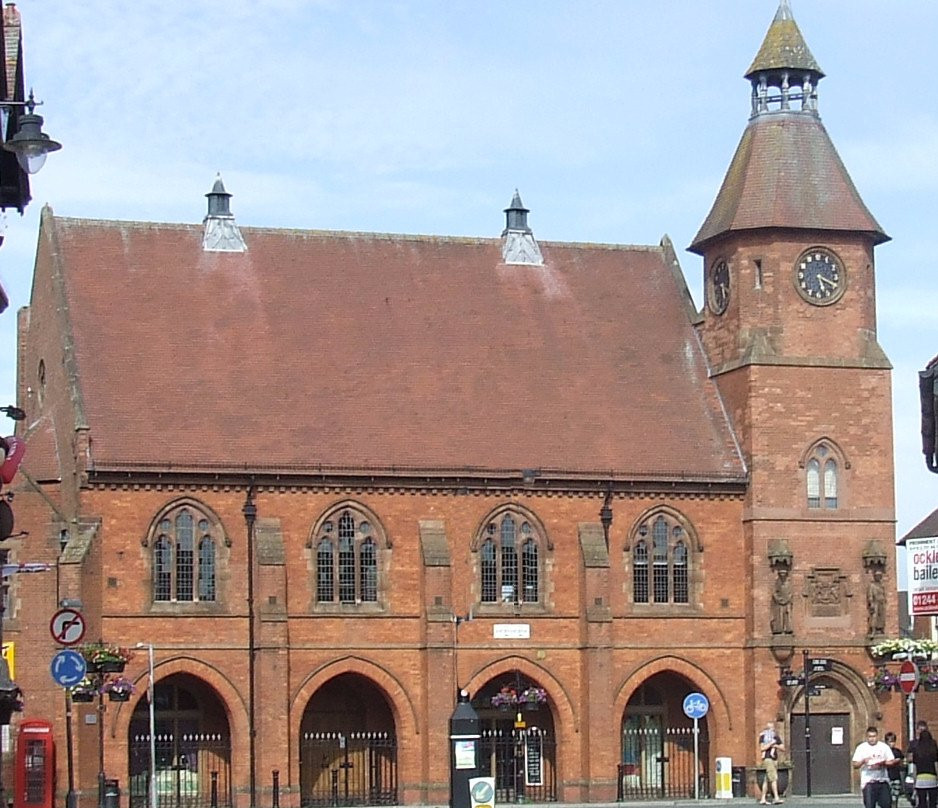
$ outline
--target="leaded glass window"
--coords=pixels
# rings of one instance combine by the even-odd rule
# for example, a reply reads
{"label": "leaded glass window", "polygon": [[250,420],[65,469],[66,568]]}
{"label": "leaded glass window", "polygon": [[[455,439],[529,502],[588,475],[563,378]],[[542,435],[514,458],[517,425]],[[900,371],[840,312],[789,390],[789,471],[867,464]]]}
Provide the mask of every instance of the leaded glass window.
{"label": "leaded glass window", "polygon": [[217,597],[216,578],[217,547],[216,532],[209,520],[190,506],[183,506],[170,512],[159,521],[153,544],[153,600],[159,602],[180,602],[215,601]]}
{"label": "leaded glass window", "polygon": [[521,514],[509,512],[502,514],[488,523],[484,528],[482,541],[479,547],[481,586],[481,602],[486,603],[536,603],[541,601],[541,538],[532,523]]}
{"label": "leaded glass window", "polygon": [[839,472],[837,460],[832,455],[830,447],[824,443],[819,443],[811,452],[805,464],[807,507],[812,508],[836,509],[838,505],[838,480]]}
{"label": "leaded glass window", "polygon": [[377,602],[379,594],[379,546],[374,537],[371,523],[362,513],[347,507],[325,519],[319,527],[316,545],[316,600],[320,603],[339,603],[348,604]]}
{"label": "leaded glass window", "polygon": [[677,519],[667,514],[658,513],[645,520],[638,528],[632,551],[632,590],[633,602],[637,604],[653,603],[658,604],[686,604],[690,602],[690,565],[689,538],[685,529]]}

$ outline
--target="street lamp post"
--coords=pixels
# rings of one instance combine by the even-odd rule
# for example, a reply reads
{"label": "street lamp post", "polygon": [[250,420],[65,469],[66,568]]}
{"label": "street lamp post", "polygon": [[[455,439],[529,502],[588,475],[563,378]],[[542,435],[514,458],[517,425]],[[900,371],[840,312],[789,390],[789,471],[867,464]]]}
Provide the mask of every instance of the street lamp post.
{"label": "street lamp post", "polygon": [[248,659],[249,691],[248,697],[249,723],[249,807],[256,808],[256,754],[255,743],[256,739],[255,716],[255,640],[254,597],[254,537],[257,508],[253,498],[253,485],[248,490],[242,510],[246,525],[247,539],[247,596],[248,618]]}
{"label": "street lamp post", "polygon": [[149,802],[150,808],[157,808],[156,758],[155,745],[155,697],[154,660],[154,647],[152,643],[137,642],[136,648],[148,648],[148,696],[149,718],[149,750],[150,762],[149,793]]}

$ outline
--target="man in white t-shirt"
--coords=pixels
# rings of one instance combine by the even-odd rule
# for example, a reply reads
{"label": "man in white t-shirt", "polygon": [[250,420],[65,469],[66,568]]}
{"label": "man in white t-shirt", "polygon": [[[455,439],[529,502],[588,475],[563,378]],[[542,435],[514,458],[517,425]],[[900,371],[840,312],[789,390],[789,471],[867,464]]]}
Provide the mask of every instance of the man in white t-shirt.
{"label": "man in white t-shirt", "polygon": [[869,726],[866,733],[866,740],[857,746],[852,759],[853,767],[860,770],[860,782],[865,808],[891,808],[891,797],[887,765],[895,761],[895,757],[887,744],[879,740],[877,727]]}

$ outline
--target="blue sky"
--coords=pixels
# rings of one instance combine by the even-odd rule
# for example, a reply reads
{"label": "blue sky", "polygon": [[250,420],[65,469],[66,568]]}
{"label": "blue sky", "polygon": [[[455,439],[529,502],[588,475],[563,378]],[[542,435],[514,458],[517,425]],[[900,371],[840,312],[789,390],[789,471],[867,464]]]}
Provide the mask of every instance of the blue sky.
{"label": "blue sky", "polygon": [[[44,102],[45,130],[65,145],[32,180],[34,201],[24,217],[8,211],[0,271],[12,308],[0,320],[0,402],[14,401],[15,309],[27,305],[40,208],[46,202],[59,214],[77,217],[200,222],[216,171],[222,172],[239,223],[246,225],[497,237],[513,190],[520,188],[536,236],[544,240],[654,244],[669,234],[697,302],[701,302],[701,259],[684,251],[708,211],[749,115],[749,86],[743,77],[777,8],[776,0],[514,0],[383,0],[215,0],[70,3],[21,0],[27,83]],[[894,365],[898,535],[938,507],[938,476],[927,473],[920,452],[917,373],[938,350],[938,67],[938,3],[922,0],[791,0],[795,18],[826,77],[819,85],[821,116],[865,201],[893,240],[877,250],[879,339]]]}

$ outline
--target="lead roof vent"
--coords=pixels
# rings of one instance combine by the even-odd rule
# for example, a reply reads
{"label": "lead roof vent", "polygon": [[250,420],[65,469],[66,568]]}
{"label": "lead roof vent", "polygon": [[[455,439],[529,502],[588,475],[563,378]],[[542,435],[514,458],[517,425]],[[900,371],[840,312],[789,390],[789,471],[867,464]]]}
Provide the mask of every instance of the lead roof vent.
{"label": "lead roof vent", "polygon": [[540,266],[544,263],[542,254],[530,228],[527,223],[527,215],[529,210],[523,206],[518,190],[516,189],[510,204],[504,211],[506,215],[506,226],[502,234],[503,241],[502,250],[503,262],[507,264]]}
{"label": "lead roof vent", "polygon": [[226,191],[220,173],[216,178],[212,189],[206,196],[208,200],[208,206],[207,213],[203,221],[203,250],[217,252],[246,252],[246,245],[233,216],[230,212],[230,199],[232,195]]}

